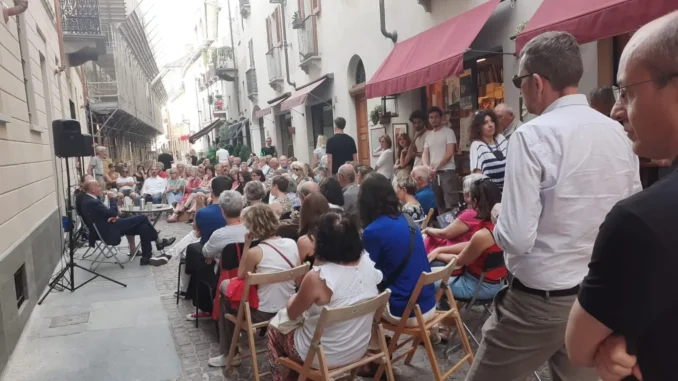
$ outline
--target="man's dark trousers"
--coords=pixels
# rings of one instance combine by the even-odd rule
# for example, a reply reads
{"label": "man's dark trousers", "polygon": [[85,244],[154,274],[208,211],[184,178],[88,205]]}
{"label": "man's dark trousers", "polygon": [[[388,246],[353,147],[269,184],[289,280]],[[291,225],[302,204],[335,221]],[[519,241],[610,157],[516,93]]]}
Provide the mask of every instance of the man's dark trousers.
{"label": "man's dark trousers", "polygon": [[115,224],[119,230],[121,235],[125,236],[129,235],[134,236],[138,235],[140,237],[142,253],[142,258],[150,259],[152,255],[152,243],[158,239],[158,234],[146,216],[140,215],[129,217],[119,218]]}

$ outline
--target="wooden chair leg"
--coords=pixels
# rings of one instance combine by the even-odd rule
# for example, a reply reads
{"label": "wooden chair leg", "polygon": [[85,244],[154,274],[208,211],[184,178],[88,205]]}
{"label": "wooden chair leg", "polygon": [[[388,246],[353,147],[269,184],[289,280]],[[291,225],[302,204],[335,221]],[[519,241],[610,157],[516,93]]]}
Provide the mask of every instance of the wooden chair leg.
{"label": "wooden chair leg", "polygon": [[[395,353],[398,343],[399,337],[401,336],[401,332],[399,331],[394,331],[391,340],[390,344],[388,346],[388,350],[387,355],[391,356]],[[384,372],[384,368],[380,367],[375,375],[374,380],[380,380]],[[376,332],[377,335],[380,332]]]}
{"label": "wooden chair leg", "polygon": [[421,342],[421,340],[420,339],[414,338],[412,342],[411,352],[409,353],[404,362],[405,365],[410,365],[416,352],[416,350]]}
{"label": "wooden chair leg", "polygon": [[379,343],[381,349],[384,354],[384,362],[381,367],[385,368],[386,373],[388,381],[395,381],[390,355],[385,339],[385,335],[383,327],[380,323],[378,326]]}
{"label": "wooden chair leg", "polygon": [[473,363],[473,359],[474,355],[470,343],[466,334],[466,331],[460,315],[458,311],[457,311],[455,320],[457,329],[458,332],[465,350],[469,356],[469,365]]}
{"label": "wooden chair leg", "polygon": [[252,326],[251,312],[248,307],[245,311],[248,338],[251,355],[252,367],[253,368],[254,380],[259,381],[260,379],[260,373],[258,365],[257,356],[257,352],[254,339],[254,330]]}
{"label": "wooden chair leg", "polygon": [[421,340],[424,344],[425,349],[433,372],[435,381],[441,381],[443,380],[437,361],[435,352],[428,333],[425,328],[426,327],[421,313],[418,309],[416,312],[416,317],[419,325]]}
{"label": "wooden chair leg", "polygon": [[[232,363],[235,356],[235,352],[238,345],[239,338],[240,334],[242,321],[242,317],[240,313],[237,314],[236,324],[229,351],[227,361],[226,370],[230,369]],[[227,313],[224,311],[219,311],[223,314]]]}
{"label": "wooden chair leg", "polygon": [[[324,380],[331,380],[329,373],[329,369],[324,351],[324,349],[322,345],[320,345],[319,348],[317,355],[318,355],[319,369],[321,373]],[[300,381],[305,381],[306,377],[305,376],[302,380],[300,377]]]}

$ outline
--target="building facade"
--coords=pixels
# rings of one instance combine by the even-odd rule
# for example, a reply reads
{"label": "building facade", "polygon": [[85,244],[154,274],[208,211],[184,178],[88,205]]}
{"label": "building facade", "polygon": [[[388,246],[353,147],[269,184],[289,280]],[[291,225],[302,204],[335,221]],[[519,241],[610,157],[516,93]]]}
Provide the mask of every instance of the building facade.
{"label": "building facade", "polygon": [[[61,257],[63,241],[61,219],[64,209],[64,195],[69,193],[65,184],[65,160],[55,158],[52,140],[51,120],[66,118],[80,121],[82,129],[86,130],[85,99],[83,93],[84,73],[78,68],[70,67],[62,46],[58,23],[60,11],[53,6],[59,2],[45,1],[32,1],[24,12],[5,20],[0,17],[0,205],[3,211],[0,218],[0,363],[3,368],[21,334],[22,330]],[[76,185],[78,160],[69,159],[72,183]]]}
{"label": "building facade", "polygon": [[[488,2],[484,0],[445,1],[441,0],[389,2],[385,1],[355,2],[316,0],[281,1],[247,0],[232,0],[223,7],[230,5],[232,26],[240,91],[226,94],[240,97],[243,115],[250,120],[250,132],[253,151],[258,153],[266,137],[271,137],[279,153],[309,162],[319,135],[333,136],[332,119],[342,116],[348,121],[345,132],[356,139],[361,163],[374,164],[377,158],[374,154],[380,134],[393,135],[401,131],[413,132],[408,119],[412,111],[440,104],[447,111],[442,86],[424,86],[384,97],[366,98],[365,87],[394,49],[395,45],[457,17],[461,17]],[[518,70],[514,37],[536,12],[543,1],[489,0],[493,5],[489,17],[482,21],[464,57],[464,67],[469,69],[467,76],[474,77],[473,109],[504,101],[518,111],[522,105],[519,91],[511,83],[511,78]],[[581,46],[585,69],[580,89],[585,93],[601,85],[611,84],[611,69],[601,61],[608,61],[607,41],[587,43]],[[398,34],[395,42],[381,32],[382,13],[385,32]],[[389,117],[372,119],[381,108]],[[484,94],[495,89],[502,91],[495,96]],[[457,126],[459,140],[469,137],[460,136],[463,129]],[[606,75],[598,76],[601,69]]]}

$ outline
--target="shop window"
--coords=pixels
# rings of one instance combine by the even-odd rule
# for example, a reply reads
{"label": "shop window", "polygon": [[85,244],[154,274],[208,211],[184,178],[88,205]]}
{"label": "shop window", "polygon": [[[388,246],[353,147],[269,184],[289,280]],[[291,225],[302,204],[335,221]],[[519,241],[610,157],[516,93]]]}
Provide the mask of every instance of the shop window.
{"label": "shop window", "polygon": [[26,277],[25,264],[23,264],[14,275],[15,292],[16,294],[17,308],[20,308],[27,298],[27,288]]}

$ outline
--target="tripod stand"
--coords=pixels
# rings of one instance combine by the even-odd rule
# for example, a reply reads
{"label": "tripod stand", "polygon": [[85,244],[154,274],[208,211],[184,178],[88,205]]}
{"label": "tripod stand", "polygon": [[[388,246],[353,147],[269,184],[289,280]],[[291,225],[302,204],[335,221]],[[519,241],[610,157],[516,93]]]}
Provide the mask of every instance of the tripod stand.
{"label": "tripod stand", "polygon": [[[127,285],[96,272],[81,266],[74,262],[75,247],[74,234],[75,227],[73,213],[74,208],[72,204],[70,176],[70,171],[68,163],[68,158],[65,158],[66,165],[67,197],[68,226],[67,227],[69,260],[64,267],[49,284],[49,289],[37,303],[39,306],[57,285],[64,289],[73,292],[90,282],[98,277],[102,278],[120,285],[127,288]],[[89,279],[75,288],[75,275],[74,277],[75,267],[94,275]],[[64,279],[68,284],[68,287],[61,283]]]}

